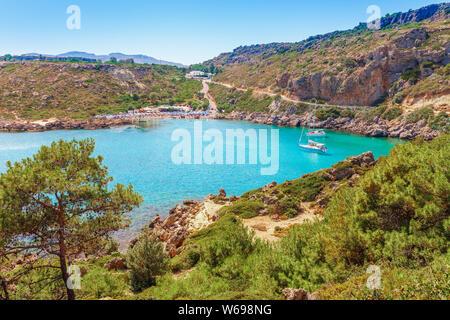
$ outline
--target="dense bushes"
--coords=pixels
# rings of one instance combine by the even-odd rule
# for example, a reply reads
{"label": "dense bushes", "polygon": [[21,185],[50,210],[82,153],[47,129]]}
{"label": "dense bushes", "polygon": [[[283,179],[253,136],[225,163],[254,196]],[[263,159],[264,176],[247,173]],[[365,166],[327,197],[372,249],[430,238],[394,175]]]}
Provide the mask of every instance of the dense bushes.
{"label": "dense bushes", "polygon": [[164,250],[162,243],[152,234],[145,231],[134,246],[128,250],[126,258],[128,268],[130,269],[130,283],[133,290],[137,292],[149,287],[155,283],[155,277],[162,274],[168,269],[169,263],[168,257]]}
{"label": "dense bushes", "polygon": [[246,256],[252,253],[257,248],[257,242],[254,241],[254,235],[248,232],[247,229],[238,224],[233,228],[225,229],[220,236],[214,238],[209,241],[204,243],[201,248],[201,260],[205,262],[209,266],[213,268],[220,266],[227,262],[227,258],[234,256],[238,251],[239,255]]}
{"label": "dense bushes", "polygon": [[238,90],[225,87],[220,85],[214,84],[210,84],[210,93],[214,98],[218,106],[218,110],[224,113],[229,113],[233,111],[242,111],[251,113],[254,112],[268,112],[268,107],[273,101],[272,97],[267,96],[259,98],[253,96],[253,90],[250,89],[246,92],[242,92]]}
{"label": "dense bushes", "polygon": [[317,174],[312,174],[304,176],[300,179],[288,182],[283,189],[284,193],[297,196],[301,201],[313,201],[316,197],[323,189],[325,185],[326,181],[323,177]]}
{"label": "dense bushes", "polygon": [[320,121],[326,120],[329,118],[336,118],[340,117],[340,108],[333,106],[332,107],[320,108],[320,109],[316,111],[315,115]]}
{"label": "dense bushes", "polygon": [[248,219],[254,217],[258,215],[260,210],[264,209],[264,205],[261,201],[247,200],[243,200],[233,204],[231,207],[225,208],[226,213],[231,213],[235,215],[239,216],[244,219]]}
{"label": "dense bushes", "polygon": [[[292,227],[279,244],[271,245],[256,240],[240,225],[239,218],[228,211],[216,223],[194,235],[187,250],[194,249],[201,254],[196,267],[187,277],[177,281],[169,277],[160,278],[157,286],[150,289],[151,294],[161,298],[184,298],[203,299],[214,298],[231,299],[280,298],[282,289],[286,287],[300,287],[310,291],[318,291],[320,297],[330,299],[336,298],[385,299],[444,298],[448,297],[448,244],[450,220],[448,207],[450,191],[450,136],[444,135],[429,143],[418,141],[397,146],[388,157],[382,158],[375,167],[366,173],[355,187],[342,187],[332,198],[324,214],[324,220]],[[318,175],[310,175],[301,180],[278,186],[276,190],[288,195],[298,196],[305,189],[315,190],[309,198],[325,184]],[[366,288],[366,269],[369,264],[377,264],[382,270],[382,290],[376,292]]]}
{"label": "dense bushes", "polygon": [[387,109],[382,115],[382,117],[383,119],[391,121],[399,117],[403,114],[403,109],[399,107],[395,106]]}
{"label": "dense bushes", "polygon": [[445,112],[441,112],[430,121],[430,127],[435,130],[442,130],[446,132],[449,132],[450,130],[450,119],[449,115]]}
{"label": "dense bushes", "polygon": [[82,283],[80,296],[84,299],[118,298],[116,299],[121,299],[128,290],[129,293],[129,280],[127,274],[120,274],[116,275],[109,271],[99,266],[93,266],[82,279]]}
{"label": "dense bushes", "polygon": [[276,213],[280,215],[284,215],[289,218],[294,218],[299,212],[301,208],[300,207],[300,201],[295,197],[284,197],[276,204],[275,209]]}
{"label": "dense bushes", "polygon": [[409,69],[404,72],[401,76],[401,80],[402,79],[406,81],[416,82],[420,76],[421,72],[420,71],[420,66],[417,66],[419,67]]}
{"label": "dense bushes", "polygon": [[446,300],[450,293],[450,288],[448,285],[450,279],[448,262],[450,258],[448,254],[437,257],[429,266],[417,269],[399,268],[392,267],[388,264],[382,265],[382,285],[381,289],[375,291],[367,288],[366,284],[369,274],[353,278],[343,283],[339,284],[326,286],[324,289],[319,290],[318,295],[319,299],[332,300],[346,300],[350,299],[371,300],[377,299],[388,300],[403,300],[407,299],[414,300]]}
{"label": "dense bushes", "polygon": [[367,110],[363,115],[362,113],[362,118],[368,121],[372,121],[377,117],[381,117],[381,118],[386,120],[391,121],[400,117],[403,113],[403,109],[400,107],[396,106],[388,107],[384,105],[380,105],[380,106]]}
{"label": "dense bushes", "polygon": [[433,108],[429,106],[421,108],[420,108],[412,112],[406,117],[406,121],[409,123],[416,123],[421,120],[423,120],[427,121],[433,118],[434,116]]}
{"label": "dense bushes", "polygon": [[354,118],[355,116],[355,112],[347,108],[340,107],[334,106],[330,106],[328,107],[322,107],[317,110],[315,114],[316,118],[317,118],[321,121],[327,120],[328,118],[332,118],[347,117]]}

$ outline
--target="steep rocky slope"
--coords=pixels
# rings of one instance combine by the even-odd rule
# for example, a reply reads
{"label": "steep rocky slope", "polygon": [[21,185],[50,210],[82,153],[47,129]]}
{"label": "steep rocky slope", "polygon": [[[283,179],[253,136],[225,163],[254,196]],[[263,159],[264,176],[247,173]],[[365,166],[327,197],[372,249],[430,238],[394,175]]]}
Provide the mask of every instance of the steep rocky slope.
{"label": "steep rocky slope", "polygon": [[[313,37],[299,43],[278,43],[240,47],[230,53],[226,53],[204,63],[217,65],[223,71],[214,77],[216,81],[231,84],[237,87],[247,87],[262,88],[303,100],[316,99],[333,105],[373,105],[385,100],[393,101],[398,104],[409,103],[422,99],[431,99],[437,95],[449,95],[449,68],[444,68],[450,61],[450,32],[449,21],[450,4],[433,5],[413,11],[385,16],[381,21],[381,31],[370,31],[364,23],[351,30],[331,33]],[[448,111],[450,102],[448,98],[438,100],[438,108]],[[429,77],[433,77],[432,85],[423,84]]]}
{"label": "steep rocky slope", "polygon": [[210,92],[216,101],[219,109],[223,112],[215,116],[219,119],[246,121],[264,124],[294,127],[307,126],[350,132],[375,137],[391,137],[405,139],[411,139],[420,136],[428,140],[435,138],[443,131],[450,131],[449,115],[443,112],[436,114],[432,107],[428,106],[408,111],[396,106],[390,106],[382,105],[378,107],[352,107],[318,106],[310,109],[306,103],[297,103],[285,100],[278,97],[272,97],[249,90],[243,92],[234,88],[229,88],[212,83]]}

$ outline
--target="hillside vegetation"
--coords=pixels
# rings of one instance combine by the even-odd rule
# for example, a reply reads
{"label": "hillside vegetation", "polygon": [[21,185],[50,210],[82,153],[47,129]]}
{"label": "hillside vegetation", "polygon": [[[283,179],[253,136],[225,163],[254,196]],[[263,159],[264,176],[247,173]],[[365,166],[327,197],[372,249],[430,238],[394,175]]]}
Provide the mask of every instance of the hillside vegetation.
{"label": "hillside vegetation", "polygon": [[170,66],[151,65],[123,65],[76,63],[59,63],[37,62],[15,63],[3,62],[0,66],[0,118],[12,119],[16,118],[27,119],[69,118],[84,119],[95,115],[122,112],[141,107],[165,104],[174,104],[189,103],[202,100],[203,96],[198,92],[202,89],[201,83],[195,80],[186,80],[182,69]]}
{"label": "hillside vegetation", "polygon": [[[147,299],[151,296],[155,299],[283,299],[282,290],[287,287],[306,289],[320,299],[448,299],[450,295],[449,263],[450,211],[448,207],[450,191],[450,136],[445,134],[431,142],[415,141],[396,146],[387,157],[383,157],[375,163],[370,153],[350,158],[327,169],[306,175],[299,179],[248,192],[220,211],[218,220],[210,226],[191,235],[185,240],[182,253],[169,261],[161,246],[147,229],[132,245],[126,255],[129,271],[124,264],[111,267],[124,256],[116,251],[118,246],[108,244],[99,257],[77,262],[82,271],[82,290],[76,290],[78,299]],[[303,209],[305,203],[312,204],[317,216],[315,221],[275,231],[281,241],[271,243],[260,240],[242,224],[242,220],[263,215],[276,215],[281,219],[287,219],[304,214]],[[38,268],[27,272],[11,287],[10,299],[58,299],[63,283],[56,283],[51,287],[39,287],[39,279],[52,276],[52,268],[46,271]],[[16,268],[0,270],[0,280],[12,278],[26,268],[27,257],[12,259]],[[377,290],[369,289],[366,284],[369,276],[366,272],[371,264],[381,268],[381,287]],[[33,291],[28,288],[32,281],[39,290]],[[56,262],[42,260],[42,264]]]}
{"label": "hillside vegetation", "polygon": [[[449,297],[448,256],[450,175],[449,168],[450,142],[448,134],[429,143],[419,141],[397,146],[388,157],[382,158],[373,168],[355,169],[349,161],[343,162],[327,170],[308,175],[300,179],[282,184],[268,192],[261,189],[244,194],[240,200],[222,210],[220,219],[208,228],[192,235],[185,244],[186,250],[179,259],[185,262],[184,268],[195,266],[195,270],[182,279],[176,280],[170,275],[159,279],[157,286],[150,289],[148,293],[153,296],[166,299],[232,299],[281,299],[281,290],[286,287],[303,288],[311,292],[316,291],[321,299],[445,299]],[[278,244],[270,244],[258,240],[241,225],[240,219],[262,214],[298,215],[301,202],[316,201],[323,197],[329,200],[319,202],[327,205],[322,214],[324,219],[290,228]],[[382,289],[374,291],[366,288],[366,269],[374,263],[382,269]],[[362,178],[351,183],[344,175],[338,188],[330,189],[331,182],[324,177],[333,172],[348,172],[349,169]],[[275,202],[267,207],[264,198],[275,196]]]}
{"label": "hillside vegetation", "polygon": [[[381,20],[382,29],[378,31],[369,30],[364,23],[349,31],[339,31],[309,38],[297,43],[277,43],[240,47],[229,53],[225,53],[205,63],[214,65],[220,68],[221,72],[215,76],[214,80],[244,88],[261,88],[294,97],[304,101],[315,98],[331,104],[344,105],[374,105],[385,101],[397,104],[414,104],[415,100],[424,97],[428,99],[436,95],[449,95],[450,83],[447,64],[449,60],[448,53],[450,35],[449,20],[450,4],[434,5],[410,12],[386,16]],[[450,102],[446,98],[434,107],[448,110]]]}

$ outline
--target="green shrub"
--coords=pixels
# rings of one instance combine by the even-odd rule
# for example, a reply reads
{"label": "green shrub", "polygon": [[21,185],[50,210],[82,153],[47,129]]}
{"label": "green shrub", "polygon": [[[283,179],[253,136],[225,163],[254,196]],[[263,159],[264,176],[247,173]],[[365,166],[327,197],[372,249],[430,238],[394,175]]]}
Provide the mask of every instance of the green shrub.
{"label": "green shrub", "polygon": [[256,244],[253,239],[254,235],[252,233],[248,233],[246,228],[244,228],[241,224],[237,224],[234,228],[225,229],[219,237],[214,238],[207,242],[205,242],[201,248],[201,260],[211,267],[216,267],[224,263],[226,258],[230,257],[237,254],[238,255],[247,256],[254,251]]}
{"label": "green shrub", "polygon": [[259,194],[262,190],[262,188],[257,189],[253,190],[247,192],[241,195],[243,196],[240,197],[248,199],[250,197],[255,195],[255,196]]}
{"label": "green shrub", "polygon": [[366,111],[364,112],[362,116],[364,120],[370,121],[374,120],[376,117],[380,116],[387,110],[387,106],[383,105],[372,108],[370,108]]}
{"label": "green shrub", "polygon": [[380,266],[382,274],[382,287],[378,290],[369,290],[366,285],[369,275],[358,276],[341,284],[334,284],[318,291],[318,295],[319,299],[330,300],[349,300],[353,299],[366,300],[446,300],[450,293],[448,284],[450,280],[448,262],[450,257],[446,255],[439,257],[428,266],[423,268],[414,269],[400,268],[393,268],[387,264]]}
{"label": "green shrub", "polygon": [[449,115],[445,112],[441,112],[431,121],[430,126],[432,129],[437,130],[442,130],[448,132],[450,131],[450,119]]}
{"label": "green shrub", "polygon": [[317,110],[315,115],[319,120],[323,121],[328,119],[329,118],[336,118],[340,117],[341,113],[341,112],[340,108],[333,106],[329,107],[324,107]]}
{"label": "green shrub", "polygon": [[433,62],[429,61],[427,61],[423,62],[420,66],[422,68],[433,68]]}
{"label": "green shrub", "polygon": [[447,64],[444,68],[444,73],[447,77],[448,76],[450,75],[450,64]]}
{"label": "green shrub", "polygon": [[450,199],[450,167],[449,148],[450,136],[446,135],[436,139],[431,143],[416,142],[398,146],[393,149],[389,157],[381,159],[374,169],[365,174],[351,197],[344,196],[341,200],[330,202],[327,212],[331,214],[340,208],[345,208],[346,213],[352,222],[351,227],[359,237],[360,249],[359,256],[374,260],[385,259],[398,266],[407,267],[426,265],[435,255],[446,251],[447,234],[446,227],[449,221],[449,212],[446,207]]}
{"label": "green shrub", "polygon": [[355,116],[355,112],[349,109],[345,109],[341,111],[340,114],[341,117],[347,117],[354,118]]}
{"label": "green shrub", "polygon": [[264,210],[264,205],[261,201],[251,200],[243,200],[235,203],[229,207],[225,209],[227,213],[230,213],[239,216],[244,219],[249,219],[259,215],[259,213],[263,208]]}
{"label": "green shrub", "polygon": [[409,123],[416,123],[421,120],[432,121],[434,117],[434,112],[432,107],[428,106],[427,107],[423,107],[416,110],[407,115],[406,120]]}
{"label": "green shrub", "polygon": [[406,97],[406,93],[402,91],[401,91],[396,94],[395,95],[393,98],[393,103],[397,104],[401,104],[405,98]]}
{"label": "green shrub", "polygon": [[278,214],[287,216],[289,218],[293,218],[298,215],[300,208],[300,202],[297,198],[293,197],[284,197],[276,204],[275,209],[275,210]]}
{"label": "green shrub", "polygon": [[109,239],[106,246],[106,252],[109,256],[110,255],[114,253],[117,253],[119,250],[120,245],[119,242],[113,239]]}
{"label": "green shrub", "polygon": [[416,82],[419,78],[421,73],[420,66],[417,66],[419,67],[409,69],[404,72],[400,78],[406,81]]}
{"label": "green shrub", "polygon": [[115,298],[119,298],[123,297],[125,292],[129,291],[128,286],[128,278],[126,273],[120,273],[116,274],[108,271],[101,267],[95,267],[90,269],[86,275],[82,278],[81,295],[83,298],[88,299]]}
{"label": "green shrub", "polygon": [[333,165],[332,164],[332,168],[336,170],[336,171],[340,171],[344,170],[348,168],[352,168],[353,166],[351,162],[347,160],[346,160],[339,162]]}
{"label": "green shrub", "polygon": [[167,271],[169,264],[168,256],[164,251],[162,243],[158,240],[156,236],[148,232],[145,231],[133,248],[128,249],[126,257],[127,265],[130,270],[130,283],[132,288],[136,293],[155,284],[155,277],[163,274]]}
{"label": "green shrub", "polygon": [[357,67],[358,66],[357,62],[354,59],[347,57],[342,60],[342,64],[347,68],[348,68],[352,69]]}
{"label": "green shrub", "polygon": [[292,181],[286,184],[283,188],[284,193],[291,195],[296,197],[302,201],[313,201],[316,197],[323,189],[325,185],[326,181],[324,178],[319,175],[315,174],[312,174],[305,176],[300,179]]}
{"label": "green shrub", "polygon": [[403,114],[403,109],[399,107],[396,106],[388,108],[384,113],[383,112],[382,118],[390,121],[395,119],[399,117]]}

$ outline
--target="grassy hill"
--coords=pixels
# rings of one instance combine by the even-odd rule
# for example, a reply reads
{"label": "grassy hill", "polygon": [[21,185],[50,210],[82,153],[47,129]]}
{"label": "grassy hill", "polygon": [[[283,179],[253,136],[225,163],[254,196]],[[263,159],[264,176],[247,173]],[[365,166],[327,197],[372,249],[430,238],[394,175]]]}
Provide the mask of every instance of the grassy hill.
{"label": "grassy hill", "polygon": [[176,67],[157,65],[120,65],[104,64],[32,62],[20,63],[2,62],[0,66],[0,118],[9,119],[31,119],[66,118],[83,119],[100,114],[122,112],[130,109],[153,105],[187,103],[204,99],[199,92],[202,86],[199,81],[185,79],[183,70]]}

